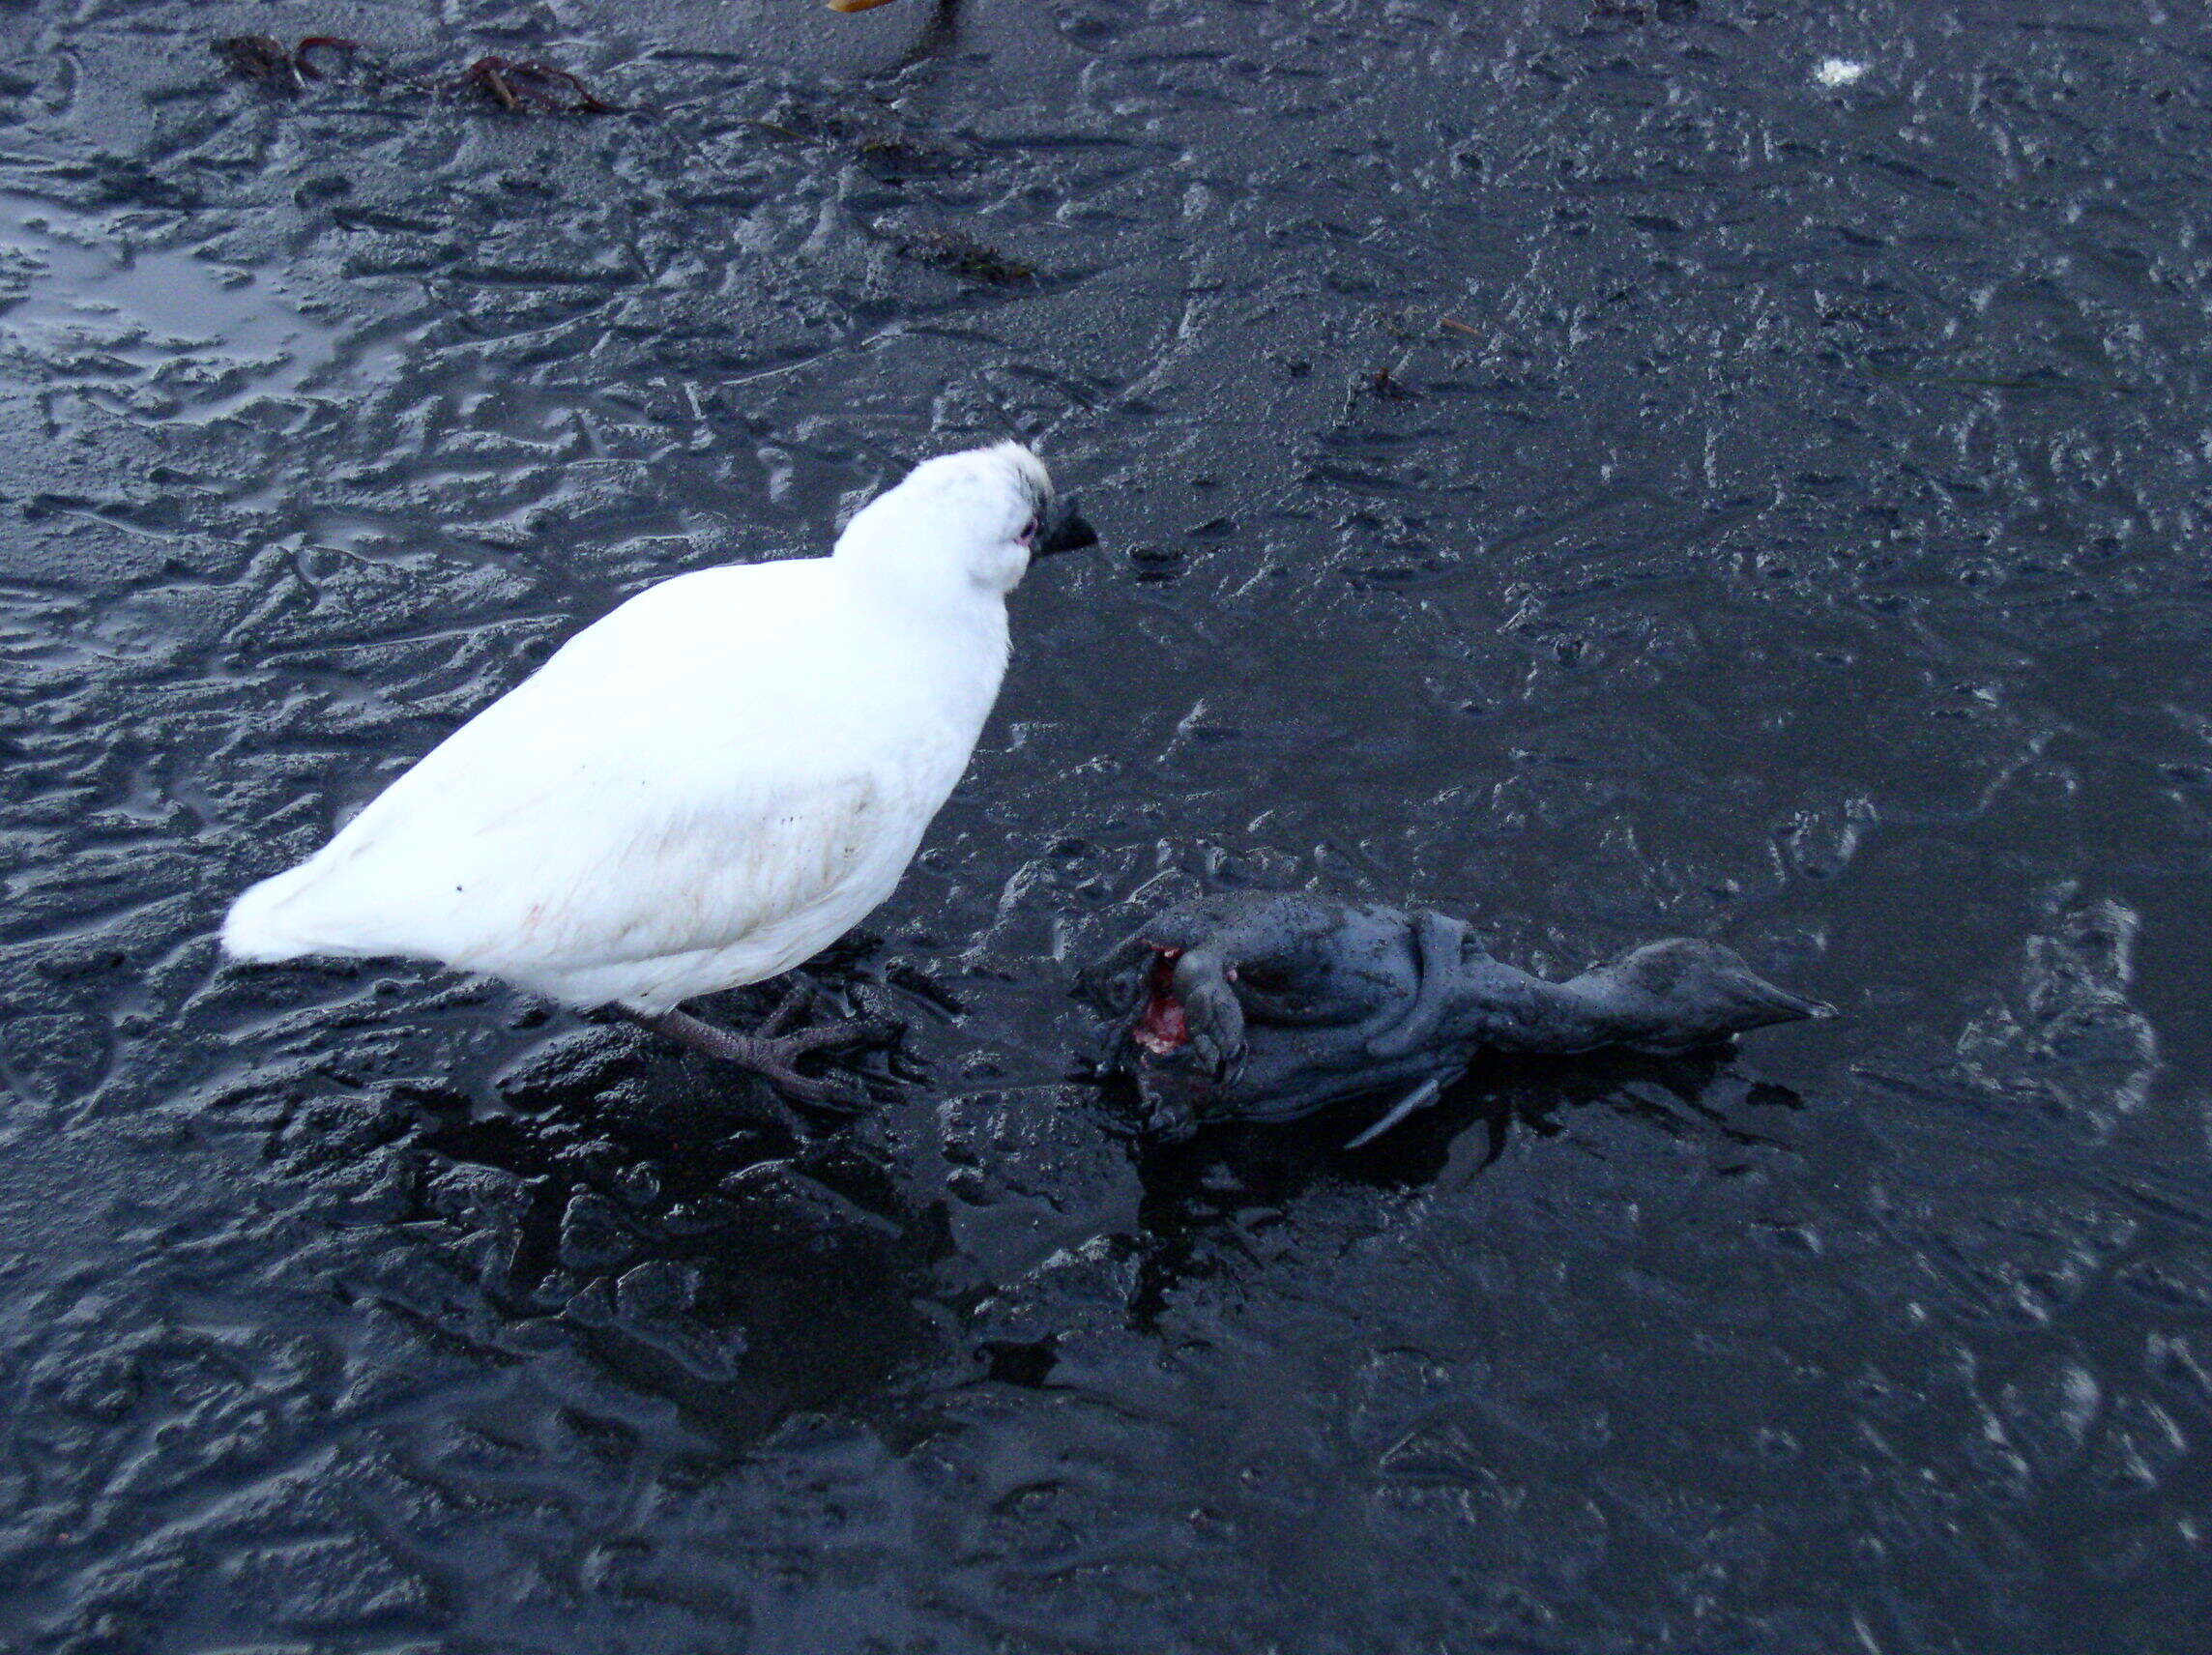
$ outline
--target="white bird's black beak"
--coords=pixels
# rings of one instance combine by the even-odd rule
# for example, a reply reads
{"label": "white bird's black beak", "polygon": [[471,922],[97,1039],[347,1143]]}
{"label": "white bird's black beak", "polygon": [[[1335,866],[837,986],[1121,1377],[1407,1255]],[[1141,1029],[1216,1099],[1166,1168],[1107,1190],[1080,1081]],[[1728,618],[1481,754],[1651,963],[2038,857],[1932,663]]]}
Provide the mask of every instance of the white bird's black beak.
{"label": "white bird's black beak", "polygon": [[1082,517],[1073,497],[1061,497],[1043,509],[1041,520],[1032,550],[1032,557],[1042,557],[1096,545],[1100,538],[1092,526]]}

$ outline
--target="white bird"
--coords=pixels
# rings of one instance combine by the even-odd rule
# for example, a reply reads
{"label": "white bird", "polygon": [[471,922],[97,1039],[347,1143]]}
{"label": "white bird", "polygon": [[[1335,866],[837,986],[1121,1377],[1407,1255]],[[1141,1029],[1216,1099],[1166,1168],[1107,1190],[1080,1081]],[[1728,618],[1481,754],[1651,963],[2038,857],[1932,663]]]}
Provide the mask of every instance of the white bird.
{"label": "white bird", "polygon": [[1034,557],[1097,540],[1030,449],[1007,443],[928,460],[856,514],[829,556],[706,569],[655,584],[575,636],[530,678],[461,727],[385,790],[311,858],[243,892],[226,916],[221,943],[239,960],[410,956],[499,977],[581,1008],[612,1003],[675,1040],[759,1072],[797,1096],[827,1103],[840,1092],[792,1067],[801,1053],[889,1032],[866,1020],[783,1034],[796,996],[754,1036],[738,1035],[676,1009],[685,999],[775,976],[814,955],[890,895],[930,822],[963,772],[1000,688],[1009,652],[1005,599]]}

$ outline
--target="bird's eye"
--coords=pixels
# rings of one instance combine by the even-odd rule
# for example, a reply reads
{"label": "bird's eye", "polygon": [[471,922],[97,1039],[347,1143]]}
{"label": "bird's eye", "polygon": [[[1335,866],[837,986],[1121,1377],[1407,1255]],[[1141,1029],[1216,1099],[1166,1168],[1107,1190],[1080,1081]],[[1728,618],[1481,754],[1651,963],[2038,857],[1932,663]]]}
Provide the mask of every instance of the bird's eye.
{"label": "bird's eye", "polygon": [[1022,529],[1018,537],[1021,542],[1026,545],[1033,541],[1041,526],[1041,518],[1033,514]]}

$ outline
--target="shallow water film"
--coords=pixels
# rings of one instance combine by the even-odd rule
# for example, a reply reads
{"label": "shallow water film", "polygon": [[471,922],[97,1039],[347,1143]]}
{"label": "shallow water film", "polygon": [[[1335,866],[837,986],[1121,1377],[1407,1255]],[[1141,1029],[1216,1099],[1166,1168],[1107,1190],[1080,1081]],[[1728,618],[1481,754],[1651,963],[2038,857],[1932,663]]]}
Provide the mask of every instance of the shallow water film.
{"label": "shallow water film", "polygon": [[[0,9],[0,1649],[84,1652],[1422,1652],[2195,1651],[2212,1615],[2212,1034],[2202,991],[2212,805],[2207,24],[2197,8],[2111,0],[1794,6],[1745,0],[910,0],[843,17],[808,0],[331,6],[50,0]],[[232,893],[290,861],[583,623],[675,571],[824,548],[838,519],[919,456],[1017,432],[1038,440],[1107,542],[1040,567],[1015,597],[1016,660],[984,745],[897,896],[816,975],[909,1024],[872,1115],[800,1146],[756,1123],[738,1078],[496,985],[402,966],[225,968],[211,931]],[[1345,1150],[1375,1106],[1149,1146],[1088,1066],[1098,1033],[1067,977],[1139,906],[1211,887],[1307,887],[1468,915],[1503,958],[1557,974],[1656,936],[1709,936],[1842,1013],[1704,1058],[1491,1063],[1371,1147]]]}

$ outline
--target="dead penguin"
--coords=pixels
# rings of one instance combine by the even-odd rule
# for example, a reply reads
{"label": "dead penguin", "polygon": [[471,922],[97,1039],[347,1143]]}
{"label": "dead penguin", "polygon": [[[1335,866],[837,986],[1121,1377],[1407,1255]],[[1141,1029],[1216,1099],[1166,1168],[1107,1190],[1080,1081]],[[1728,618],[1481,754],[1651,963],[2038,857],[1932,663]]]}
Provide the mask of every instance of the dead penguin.
{"label": "dead penguin", "polygon": [[1288,1121],[1353,1095],[1395,1091],[1396,1102],[1352,1144],[1362,1145],[1430,1102],[1481,1053],[1569,1054],[1608,1047],[1668,1054],[1715,1044],[1761,1027],[1833,1015],[1833,1008],[1764,982],[1730,948],[1682,938],[1648,944],[1562,983],[1544,980],[1493,958],[1463,921],[1434,913],[1353,904],[1311,894],[1232,893],[1180,904],[1155,915],[1080,973],[1078,990],[1116,1022],[1112,1060],[1135,1075],[1152,1132],[1173,1139],[1212,1120]]}

